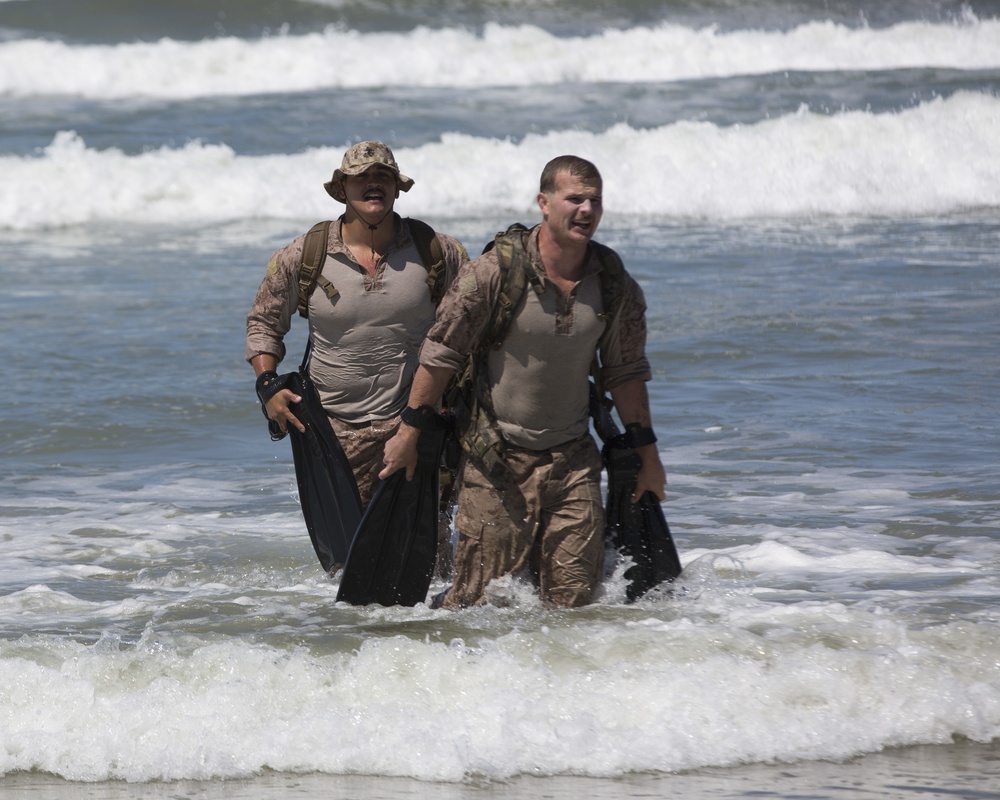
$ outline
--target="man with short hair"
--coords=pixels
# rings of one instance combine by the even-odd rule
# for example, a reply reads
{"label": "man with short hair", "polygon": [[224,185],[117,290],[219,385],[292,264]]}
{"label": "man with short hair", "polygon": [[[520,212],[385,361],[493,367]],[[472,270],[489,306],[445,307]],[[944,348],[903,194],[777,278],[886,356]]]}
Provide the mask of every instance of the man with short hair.
{"label": "man with short hair", "polygon": [[[401,217],[393,209],[400,192],[408,192],[415,181],[401,173],[390,148],[381,142],[365,141],[350,147],[324,189],[345,208],[344,213],[330,224],[322,273],[322,290],[311,291],[306,306],[312,350],[309,373],[353,471],[364,509],[377,487],[384,443],[397,429],[417,363],[417,349],[434,318],[436,301],[417,242],[417,221]],[[263,390],[265,413],[284,433],[289,425],[305,430],[289,406],[302,399],[286,388],[267,396],[266,384],[285,355],[284,339],[300,301],[300,278],[305,234],[273,254],[247,318],[246,357],[258,377],[258,395]],[[455,238],[436,233],[443,262],[442,292],[469,256]]]}
{"label": "man with short hair", "polygon": [[[575,156],[561,156],[545,165],[537,199],[544,220],[521,239],[533,287],[524,291],[501,344],[482,355],[478,398],[487,413],[474,414],[471,424],[492,425],[480,438],[499,437],[503,461],[499,468],[467,453],[462,470],[456,528],[460,534],[455,555],[453,585],[433,603],[450,609],[487,602],[490,581],[527,570],[534,574],[543,602],[560,608],[590,603],[603,571],[604,515],[600,488],[601,456],[589,431],[589,375],[598,355],[602,385],[610,392],[622,422],[632,433],[641,462],[633,503],[647,490],[664,499],[666,476],[655,444],[645,383],[652,377],[645,351],[645,301],[639,285],[621,268],[617,307],[607,308],[600,273],[616,255],[591,240],[602,217],[602,180],[594,164]],[[384,478],[401,468],[413,475],[422,409],[436,407],[451,376],[462,367],[497,310],[503,280],[498,246],[463,267],[438,308],[436,320],[423,343],[402,427],[386,444]]]}

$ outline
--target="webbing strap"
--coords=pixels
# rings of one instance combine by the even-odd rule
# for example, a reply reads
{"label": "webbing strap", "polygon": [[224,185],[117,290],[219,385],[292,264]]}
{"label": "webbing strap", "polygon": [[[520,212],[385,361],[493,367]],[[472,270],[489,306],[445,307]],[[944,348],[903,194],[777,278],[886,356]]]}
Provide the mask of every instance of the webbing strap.
{"label": "webbing strap", "polygon": [[[501,285],[495,309],[489,326],[476,344],[466,367],[466,374],[478,377],[480,370],[479,357],[489,349],[500,349],[525,290],[529,284],[539,294],[543,289],[540,278],[531,265],[526,245],[531,231],[521,223],[514,223],[505,231],[499,233],[484,249],[484,253],[495,247],[501,271]],[[623,294],[624,265],[615,250],[596,242],[590,244],[603,267],[599,275],[603,308],[600,318],[609,324],[621,305]],[[599,390],[604,391],[596,352],[591,367],[591,374]],[[489,391],[483,385],[479,390],[486,405],[490,407]]]}
{"label": "webbing strap", "polygon": [[432,302],[437,305],[444,293],[446,268],[443,251],[439,240],[432,227],[420,220],[409,218],[410,227],[421,261],[428,273],[426,281],[431,293]]}
{"label": "webbing strap", "polygon": [[[318,223],[312,227],[306,235],[303,246],[303,253],[299,271],[299,283],[298,312],[303,317],[308,317],[308,303],[312,292],[322,276],[321,271],[326,258],[329,230],[332,220],[327,220]],[[328,280],[324,279],[321,285],[327,295],[331,298],[337,294],[336,288]]]}
{"label": "webbing strap", "polygon": [[[306,235],[303,247],[302,261],[299,270],[299,288],[298,313],[303,317],[308,317],[308,302],[315,287],[319,286],[330,300],[340,292],[332,282],[321,274],[327,253],[329,230],[332,221],[328,220],[315,224]],[[430,290],[432,302],[437,305],[445,291],[446,266],[442,246],[433,228],[420,220],[409,218],[411,232],[422,263],[428,273],[426,282]]]}

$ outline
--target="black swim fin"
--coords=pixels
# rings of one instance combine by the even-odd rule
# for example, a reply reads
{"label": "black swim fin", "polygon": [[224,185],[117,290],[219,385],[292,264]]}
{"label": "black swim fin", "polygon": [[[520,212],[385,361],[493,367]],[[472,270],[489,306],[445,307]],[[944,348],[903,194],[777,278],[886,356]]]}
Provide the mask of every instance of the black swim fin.
{"label": "black swim fin", "polygon": [[352,540],[362,516],[360,496],[354,476],[345,454],[331,426],[316,389],[307,375],[300,371],[288,376],[287,388],[303,398],[301,402],[290,406],[293,413],[306,427],[304,434],[292,425],[288,426],[302,511],[312,543],[323,569],[327,571],[346,562]]}
{"label": "black swim fin", "polygon": [[629,602],[634,602],[648,591],[664,582],[672,581],[680,575],[682,570],[678,554],[661,506],[656,496],[647,490],[636,504],[630,501],[635,490],[637,474],[641,466],[641,459],[626,443],[609,410],[600,397],[595,386],[591,383],[591,411],[595,428],[604,445],[602,454],[608,474],[608,487],[606,505],[606,534],[613,545],[623,554],[631,557],[634,563],[624,574],[630,582],[625,594]]}
{"label": "black swim fin", "polygon": [[413,478],[407,481],[403,470],[397,471],[379,485],[357,530],[341,578],[337,599],[355,605],[379,604],[413,606],[425,601],[434,571],[438,544],[439,496],[439,471],[449,425],[439,414],[439,427],[423,430],[418,441],[418,461]]}

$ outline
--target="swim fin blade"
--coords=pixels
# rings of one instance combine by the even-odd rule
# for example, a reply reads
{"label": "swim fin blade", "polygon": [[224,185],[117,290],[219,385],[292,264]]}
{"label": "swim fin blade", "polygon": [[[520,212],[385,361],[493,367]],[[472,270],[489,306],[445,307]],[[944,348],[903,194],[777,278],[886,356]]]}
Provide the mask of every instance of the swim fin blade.
{"label": "swim fin blade", "polygon": [[292,412],[306,426],[303,434],[292,425],[288,426],[301,508],[315,552],[324,570],[328,572],[346,562],[352,540],[362,516],[360,496],[349,462],[330,424],[317,392],[308,376],[300,372],[291,373],[286,387],[303,398],[300,403],[291,405]]}
{"label": "swim fin blade", "polygon": [[609,410],[602,401],[595,386],[591,383],[591,412],[596,430],[603,443],[602,455],[607,472],[606,535],[614,547],[622,554],[631,557],[634,563],[624,574],[629,583],[625,593],[629,602],[633,602],[660,584],[674,580],[683,572],[679,556],[660,503],[655,495],[647,490],[636,504],[631,502],[642,460],[626,443]]}
{"label": "swim fin blade", "polygon": [[677,551],[659,501],[651,492],[646,491],[637,503],[632,503],[631,497],[635,490],[636,478],[641,462],[636,453],[617,437],[605,444],[603,455],[608,474],[608,493],[606,505],[607,535],[614,546],[624,555],[631,557],[634,563],[625,573],[625,578],[630,581],[626,593],[629,602],[633,602],[655,587],[666,581],[674,581],[681,573],[682,569]]}
{"label": "swim fin blade", "polygon": [[422,431],[418,441],[418,461],[413,478],[408,481],[402,469],[380,483],[357,529],[341,578],[337,599],[354,605],[372,604],[414,606],[426,600],[435,566],[438,544],[439,476],[442,454],[449,431],[447,422],[439,415],[440,427]]}

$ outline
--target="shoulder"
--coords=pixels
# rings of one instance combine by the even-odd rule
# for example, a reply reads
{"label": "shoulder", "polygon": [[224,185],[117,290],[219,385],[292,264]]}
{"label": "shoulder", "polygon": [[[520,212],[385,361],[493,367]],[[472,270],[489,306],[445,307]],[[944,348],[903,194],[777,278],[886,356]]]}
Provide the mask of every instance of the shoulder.
{"label": "shoulder", "polygon": [[462,265],[470,259],[467,251],[463,244],[456,238],[447,234],[437,232],[436,236],[441,245],[444,256],[453,260]]}
{"label": "shoulder", "polygon": [[427,223],[418,219],[408,217],[403,219],[405,232],[416,246],[425,261],[435,262],[444,259],[452,273],[462,264],[468,260],[468,255],[466,250],[459,240],[447,234],[435,230]]}
{"label": "shoulder", "polygon": [[306,239],[305,233],[294,239],[289,243],[273,252],[268,262],[267,271],[268,276],[281,272],[289,272],[295,270],[301,261]]}
{"label": "shoulder", "polygon": [[462,264],[452,285],[452,292],[459,296],[479,295],[490,299],[495,295],[500,283],[500,267],[495,253],[490,251],[472,260],[468,260]]}
{"label": "shoulder", "polygon": [[499,275],[501,269],[500,262],[496,249],[490,249],[469,262],[467,269],[475,272],[485,278],[490,278]]}
{"label": "shoulder", "polygon": [[619,254],[612,248],[598,241],[592,240],[590,244],[592,256],[596,257],[605,269],[610,271],[612,274],[626,276],[627,274],[623,261]]}
{"label": "shoulder", "polygon": [[593,257],[597,259],[600,265],[602,280],[603,284],[613,287],[612,292],[620,298],[622,305],[634,305],[645,309],[646,305],[642,288],[625,266],[623,260],[615,250],[608,246],[592,240],[591,244]]}
{"label": "shoulder", "polygon": [[317,223],[283,247],[275,251],[271,258],[278,258],[283,262],[296,263],[300,261],[307,243],[313,241],[320,242],[316,237],[320,237],[323,227],[327,229],[326,241],[323,243],[328,250],[332,250],[342,245],[339,222],[335,219],[321,221]]}

